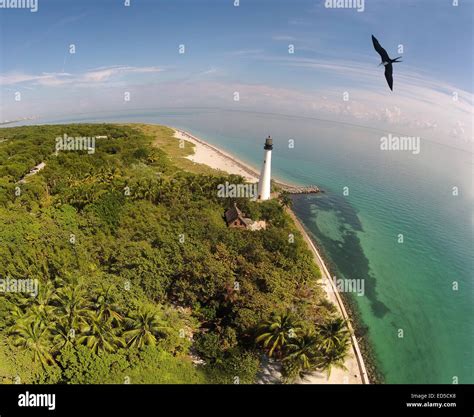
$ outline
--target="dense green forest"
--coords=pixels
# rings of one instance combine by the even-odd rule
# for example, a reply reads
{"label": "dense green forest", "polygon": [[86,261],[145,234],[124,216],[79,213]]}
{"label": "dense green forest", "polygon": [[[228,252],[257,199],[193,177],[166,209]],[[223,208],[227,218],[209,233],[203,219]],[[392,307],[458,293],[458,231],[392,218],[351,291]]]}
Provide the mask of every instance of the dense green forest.
{"label": "dense green forest", "polygon": [[[194,164],[182,157],[193,151],[189,143],[180,143],[169,128],[158,126],[95,124],[76,124],[6,128],[0,129],[0,280],[39,280],[39,290],[36,296],[18,292],[0,292],[0,383],[253,383],[257,381],[262,358],[270,356],[282,364],[284,380],[290,382],[301,373],[315,369],[330,371],[332,366],[341,366],[348,349],[347,328],[318,284],[319,272],[303,239],[283,207],[292,202],[286,197],[259,203],[245,199],[236,199],[239,206],[250,218],[267,220],[267,229],[256,232],[227,228],[223,215],[235,200],[217,197],[217,185],[225,182],[240,183],[244,180]],[[72,137],[108,136],[95,141],[95,153],[84,151],[55,151],[55,138],[65,134]],[[42,161],[46,167],[34,175],[23,177]]]}

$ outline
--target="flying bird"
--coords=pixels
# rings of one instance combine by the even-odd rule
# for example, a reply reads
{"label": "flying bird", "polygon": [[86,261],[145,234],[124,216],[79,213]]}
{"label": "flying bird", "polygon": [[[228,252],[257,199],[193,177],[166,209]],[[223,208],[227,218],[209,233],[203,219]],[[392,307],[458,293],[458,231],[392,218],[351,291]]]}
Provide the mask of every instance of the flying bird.
{"label": "flying bird", "polygon": [[398,60],[402,57],[394,58],[396,59],[391,59],[386,51],[380,44],[376,38],[372,34],[372,40],[374,48],[378,52],[381,57],[382,61],[380,65],[385,65],[385,77],[390,88],[393,92],[393,68],[392,63],[403,62]]}

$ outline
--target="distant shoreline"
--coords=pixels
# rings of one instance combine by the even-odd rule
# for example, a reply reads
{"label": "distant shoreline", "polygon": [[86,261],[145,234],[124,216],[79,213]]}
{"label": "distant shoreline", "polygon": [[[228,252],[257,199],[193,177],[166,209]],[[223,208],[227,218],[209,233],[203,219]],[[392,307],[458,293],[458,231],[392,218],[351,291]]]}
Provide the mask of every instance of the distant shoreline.
{"label": "distant shoreline", "polygon": [[[347,360],[345,365],[348,369],[347,373],[340,372],[336,368],[333,372],[339,378],[343,378],[348,374],[352,375],[356,372],[357,377],[352,377],[352,383],[370,384],[369,379],[363,356],[353,328],[349,319],[350,318],[342,298],[332,282],[330,274],[318,250],[305,229],[303,225],[292,210],[288,209],[287,211],[292,218],[296,226],[301,233],[314,257],[315,262],[321,271],[322,278],[324,282],[322,286],[326,293],[328,299],[334,303],[342,317],[348,322],[348,327],[351,334],[351,341],[352,353]],[[194,162],[207,164],[212,168],[218,169],[233,174],[238,173],[239,170],[243,172],[246,179],[253,182],[258,181],[259,174],[254,168],[239,160],[228,153],[185,131],[179,129],[173,128],[175,132],[175,138],[186,140],[196,145],[195,154],[200,156],[193,158],[192,154],[188,159]],[[305,378],[304,383],[327,383],[318,373],[314,373]],[[343,383],[342,380],[332,383]],[[209,150],[212,155],[206,155]]]}

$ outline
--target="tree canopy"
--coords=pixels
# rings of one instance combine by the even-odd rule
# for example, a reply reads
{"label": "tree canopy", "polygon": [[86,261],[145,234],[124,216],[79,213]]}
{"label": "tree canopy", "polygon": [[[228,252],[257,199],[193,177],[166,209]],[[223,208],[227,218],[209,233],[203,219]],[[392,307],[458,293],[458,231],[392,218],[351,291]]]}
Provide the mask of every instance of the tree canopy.
{"label": "tree canopy", "polygon": [[[227,228],[222,214],[235,200],[218,197],[217,186],[225,182],[242,183],[244,178],[189,165],[181,148],[171,129],[158,126],[97,124],[73,124],[0,128],[0,226],[0,279],[37,279],[40,291],[36,297],[17,293],[0,293],[0,376],[7,382],[19,377],[23,382],[120,383],[127,377],[138,383],[235,383],[235,377],[242,383],[255,383],[261,352],[294,356],[304,369],[308,362],[299,352],[311,357],[311,335],[326,335],[324,348],[337,360],[343,353],[336,325],[324,327],[319,333],[317,324],[333,316],[318,282],[319,272],[303,239],[283,207],[290,204],[287,198],[259,203],[246,199],[235,199],[240,208],[253,218],[267,220],[267,230],[255,232]],[[299,340],[258,332],[291,309],[293,321],[305,323],[305,339]],[[64,135],[85,137],[108,136],[96,140],[94,154],[83,151],[55,151],[55,138]],[[42,161],[46,167],[34,175],[24,177]],[[205,362],[200,365],[192,365],[197,356]],[[23,358],[29,355],[32,360],[26,364]]]}

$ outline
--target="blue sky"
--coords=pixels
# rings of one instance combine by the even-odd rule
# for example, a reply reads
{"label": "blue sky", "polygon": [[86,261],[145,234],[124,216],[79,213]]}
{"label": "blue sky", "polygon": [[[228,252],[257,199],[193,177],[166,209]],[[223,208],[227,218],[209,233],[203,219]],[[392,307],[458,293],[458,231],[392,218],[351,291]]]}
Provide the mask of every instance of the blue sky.
{"label": "blue sky", "polygon": [[[324,0],[240,0],[240,7],[234,7],[233,0],[133,0],[128,8],[122,0],[38,0],[38,11],[0,9],[0,89],[0,120],[29,116],[44,116],[100,109],[124,109],[124,91],[131,92],[130,108],[202,105],[231,108],[237,104],[240,108],[359,120],[361,124],[399,124],[406,127],[437,130],[440,136],[472,136],[472,123],[467,120],[472,111],[473,75],[473,0],[459,0],[459,6],[454,7],[451,0],[365,0],[363,13],[353,9],[327,9]],[[394,93],[387,88],[378,56],[373,49],[370,36],[373,32],[392,57],[402,55],[404,63],[394,66]],[[67,53],[70,43],[77,47],[74,55]],[[240,102],[233,101],[234,91],[240,92]],[[185,54],[178,54],[179,44],[185,44]],[[295,54],[288,54],[288,44],[294,45]],[[349,92],[349,101],[342,102],[343,92]],[[397,54],[398,44],[403,44],[404,54]],[[17,92],[21,92],[21,101],[14,100]],[[453,93],[457,93],[458,101],[451,100]]]}

